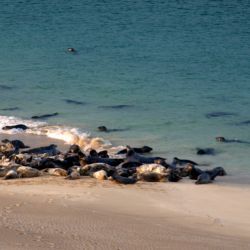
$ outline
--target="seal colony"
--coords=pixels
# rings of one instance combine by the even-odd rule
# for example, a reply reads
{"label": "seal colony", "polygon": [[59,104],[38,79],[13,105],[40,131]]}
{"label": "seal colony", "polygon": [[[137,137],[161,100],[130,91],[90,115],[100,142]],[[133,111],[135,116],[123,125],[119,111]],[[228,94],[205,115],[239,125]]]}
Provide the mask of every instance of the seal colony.
{"label": "seal colony", "polygon": [[89,149],[84,151],[77,145],[71,145],[67,152],[63,153],[58,150],[56,145],[52,144],[46,147],[30,148],[19,140],[11,140],[4,139],[0,145],[0,177],[4,179],[27,178],[31,178],[41,176],[61,176],[68,180],[80,179],[84,176],[88,176],[96,179],[102,181],[106,180],[121,184],[133,184],[139,181],[154,182],[177,182],[186,177],[195,181],[195,184],[207,184],[213,182],[217,176],[222,176],[226,175],[226,171],[221,167],[216,167],[211,169],[203,170],[199,168],[199,164],[193,161],[185,159],[181,159],[176,157],[170,162],[165,158],[154,156],[154,157],[146,155],[153,150],[151,147],[145,146],[139,148],[127,146],[124,150],[119,150],[111,155],[107,150],[97,151],[94,149]]}

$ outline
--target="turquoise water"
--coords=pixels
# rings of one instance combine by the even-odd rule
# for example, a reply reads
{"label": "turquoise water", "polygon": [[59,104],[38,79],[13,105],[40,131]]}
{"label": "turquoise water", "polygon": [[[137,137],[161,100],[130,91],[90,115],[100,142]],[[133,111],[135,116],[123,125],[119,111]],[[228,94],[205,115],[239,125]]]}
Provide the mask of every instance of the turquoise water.
{"label": "turquoise water", "polygon": [[[163,155],[170,159],[174,156],[187,157],[200,161],[224,166],[233,169],[250,170],[249,159],[250,144],[217,144],[214,138],[219,135],[232,139],[236,138],[250,142],[250,125],[239,125],[239,123],[250,119],[250,1],[114,1],[48,0],[18,1],[2,0],[0,11],[0,109],[19,107],[19,110],[0,110],[0,115],[17,117],[27,119],[34,115],[58,112],[58,116],[48,119],[49,124],[67,125],[89,131],[95,136],[101,136],[115,144],[148,145],[153,146],[157,154]],[[219,153],[215,156],[199,157],[195,155],[195,147],[214,147]],[[102,125],[123,131],[103,134],[97,131],[96,127]],[[229,112],[234,114],[226,116],[207,118],[205,115],[212,112]],[[85,105],[66,104],[65,99],[81,101]],[[67,52],[67,47],[74,47],[77,51],[76,55]],[[113,105],[132,105],[122,108],[101,107]]]}

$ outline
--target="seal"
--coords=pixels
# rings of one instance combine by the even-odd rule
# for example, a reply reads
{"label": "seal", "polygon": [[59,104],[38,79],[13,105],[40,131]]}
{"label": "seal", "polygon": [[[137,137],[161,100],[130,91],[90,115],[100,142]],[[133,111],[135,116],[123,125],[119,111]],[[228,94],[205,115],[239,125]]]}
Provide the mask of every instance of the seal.
{"label": "seal", "polygon": [[142,174],[152,172],[160,174],[165,174],[167,173],[167,169],[163,166],[158,164],[145,164],[143,165],[142,165],[135,170],[137,170],[137,174]]}
{"label": "seal", "polygon": [[129,161],[135,161],[139,162],[143,164],[145,163],[146,164],[155,163],[155,161],[160,160],[166,160],[165,158],[159,157],[146,157],[139,154],[135,152],[132,148],[128,147],[128,151],[126,155],[126,160]]}
{"label": "seal", "polygon": [[12,157],[10,158],[17,164],[24,165],[28,165],[32,162],[33,158],[32,155],[26,154],[17,154]]}
{"label": "seal", "polygon": [[[147,146],[145,146],[138,148],[134,147],[131,149],[137,153],[142,154],[151,152],[153,149],[151,147]],[[116,154],[125,154],[129,151],[128,150],[126,147],[125,149],[123,149],[117,152]]]}
{"label": "seal", "polygon": [[44,169],[43,172],[45,172],[52,176],[66,176],[68,175],[66,170],[65,170],[61,168],[47,168],[49,169]]}
{"label": "seal", "polygon": [[31,119],[44,119],[59,115],[60,114],[56,112],[54,113],[41,115],[39,116],[32,116]]}
{"label": "seal", "polygon": [[53,144],[52,144],[48,146],[35,148],[24,151],[22,151],[22,153],[35,154],[47,154],[52,156],[57,154],[60,153],[56,148],[57,148],[57,145]]}
{"label": "seal", "polygon": [[81,167],[80,174],[83,175],[90,175],[90,176],[95,172],[102,170],[104,170],[107,174],[108,176],[112,175],[115,171],[116,170],[114,166],[109,165],[105,163],[91,163],[93,164],[88,164]]}
{"label": "seal", "polygon": [[106,126],[99,126],[98,129],[100,132],[108,132],[108,130]]}
{"label": "seal", "polygon": [[18,125],[5,126],[1,129],[4,130],[18,129],[25,130],[29,129],[29,127],[23,124],[16,124]]}
{"label": "seal", "polygon": [[76,49],[72,47],[68,47],[70,48],[67,48],[67,51],[71,53],[76,53]]}
{"label": "seal", "polygon": [[178,165],[182,166],[185,165],[189,164],[196,165],[200,165],[198,164],[197,163],[190,160],[184,159],[180,159],[176,157],[174,157],[173,160],[172,165],[175,165],[173,166]]}
{"label": "seal", "polygon": [[72,153],[79,154],[77,153],[81,152],[81,150],[79,146],[75,144],[73,144],[73,146],[72,144],[66,154]]}
{"label": "seal", "polygon": [[139,180],[141,180],[151,182],[166,181],[167,173],[167,169],[164,167],[158,164],[145,164],[141,166],[136,168],[137,178]]}
{"label": "seal", "polygon": [[62,163],[63,168],[68,169],[70,167],[75,165],[80,166],[79,155],[80,154],[72,154],[70,155],[65,155],[64,159]]}
{"label": "seal", "polygon": [[200,169],[189,163],[190,164],[188,164],[182,168],[180,168],[180,175],[183,177],[189,176],[190,179],[197,180],[198,176],[204,172]]}
{"label": "seal", "polygon": [[105,126],[100,126],[96,128],[99,130],[97,131],[104,132],[120,132],[128,130],[126,129],[109,129]]}
{"label": "seal", "polygon": [[105,170],[100,170],[98,171],[93,173],[92,176],[93,177],[96,179],[101,180],[106,180],[107,178],[107,174]]}
{"label": "seal", "polygon": [[39,158],[36,160],[31,162],[30,166],[39,170],[41,170],[49,168],[61,168],[65,169],[65,163],[62,161],[58,159],[49,158],[45,157],[47,158]]}
{"label": "seal", "polygon": [[10,179],[15,179],[19,177],[17,172],[15,171],[17,170],[12,169],[10,170],[6,173],[6,174],[4,178],[5,180]]}
{"label": "seal", "polygon": [[206,170],[205,172],[209,174],[211,179],[212,180],[213,180],[218,176],[223,176],[227,175],[226,170],[225,172],[224,168],[220,167],[215,167],[214,169],[210,170]]}
{"label": "seal", "polygon": [[215,155],[215,150],[212,148],[202,148],[204,149],[200,148],[197,148],[196,151],[197,155]]}
{"label": "seal", "polygon": [[22,141],[18,140],[13,140],[3,139],[2,142],[5,143],[11,143],[15,148],[20,149],[29,148],[29,146],[26,146]]}
{"label": "seal", "polygon": [[137,161],[133,161],[125,160],[125,161],[118,165],[117,167],[126,168],[130,169],[128,168],[134,168],[138,167],[142,165],[141,163]]}
{"label": "seal", "polygon": [[206,117],[209,118],[226,117],[227,116],[237,116],[237,115],[236,113],[228,112],[213,112],[206,114]]}
{"label": "seal", "polygon": [[209,174],[205,172],[204,172],[202,173],[198,176],[196,183],[195,181],[195,184],[208,184],[212,182],[211,178]]}
{"label": "seal", "polygon": [[241,140],[237,139],[227,139],[221,136],[217,137],[216,136],[216,140],[217,142],[232,143],[239,143],[246,144],[250,144],[250,142],[248,141]]}
{"label": "seal", "polygon": [[39,169],[38,171],[37,169],[25,166],[21,166],[17,168],[17,172],[19,177],[22,178],[29,178],[41,176],[40,175]]}
{"label": "seal", "polygon": [[0,145],[0,151],[4,156],[9,157],[13,155],[14,153],[18,153],[18,151],[12,144],[8,142],[9,143],[6,143],[2,145]]}
{"label": "seal", "polygon": [[5,167],[1,167],[0,170],[0,177],[5,177],[8,172],[10,169]]}
{"label": "seal", "polygon": [[105,163],[111,166],[116,166],[123,162],[123,159],[115,158],[102,158],[98,156],[99,157],[93,156],[95,157],[88,155],[90,156],[82,157],[80,158],[80,162],[81,166],[83,166],[87,164],[98,163]]}
{"label": "seal", "polygon": [[110,180],[116,183],[121,184],[126,184],[124,185],[130,184],[134,184],[138,181],[134,178],[131,178],[120,176],[116,173],[114,174],[110,177],[109,176],[109,180]]}
{"label": "seal", "polygon": [[182,179],[181,173],[179,169],[175,168],[168,168],[167,171],[167,180],[170,182],[177,182]]}
{"label": "seal", "polygon": [[72,171],[66,178],[65,176],[65,179],[72,180],[80,179],[80,173],[76,170]]}
{"label": "seal", "polygon": [[165,182],[167,177],[167,174],[161,174],[153,172],[148,172],[146,173],[145,173],[137,175],[137,179],[141,181],[152,182]]}
{"label": "seal", "polygon": [[71,104],[80,105],[85,105],[86,103],[79,101],[77,101],[69,99],[68,99],[63,100],[67,103]]}
{"label": "seal", "polygon": [[107,150],[103,150],[99,152],[98,151],[98,156],[102,158],[109,158],[108,151]]}

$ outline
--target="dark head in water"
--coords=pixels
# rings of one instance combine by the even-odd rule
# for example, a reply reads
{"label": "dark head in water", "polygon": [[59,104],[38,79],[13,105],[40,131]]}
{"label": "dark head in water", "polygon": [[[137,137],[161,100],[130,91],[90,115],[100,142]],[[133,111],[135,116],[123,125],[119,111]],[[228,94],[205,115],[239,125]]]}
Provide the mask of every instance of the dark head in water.
{"label": "dark head in water", "polygon": [[71,53],[75,53],[76,51],[76,49],[72,47],[68,48],[67,47],[67,51]]}

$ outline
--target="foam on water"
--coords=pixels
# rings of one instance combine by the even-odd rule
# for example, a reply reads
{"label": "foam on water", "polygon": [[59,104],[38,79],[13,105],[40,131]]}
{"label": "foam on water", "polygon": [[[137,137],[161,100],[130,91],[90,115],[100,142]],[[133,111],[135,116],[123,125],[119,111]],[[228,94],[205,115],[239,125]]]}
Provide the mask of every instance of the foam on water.
{"label": "foam on water", "polygon": [[[0,116],[0,133],[10,134],[25,133],[33,135],[41,135],[56,139],[61,140],[68,144],[75,144],[79,145],[82,149],[87,150],[91,148],[94,149],[98,149],[109,148],[112,146],[109,141],[99,137],[91,137],[91,134],[88,132],[84,132],[80,129],[63,126],[55,125],[49,125],[48,123],[22,119],[16,117],[10,116]],[[2,128],[5,126],[17,125],[18,124],[23,124],[30,128],[25,131],[21,129],[17,129],[3,130]]]}

